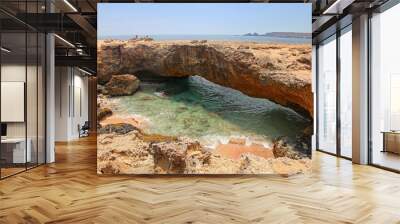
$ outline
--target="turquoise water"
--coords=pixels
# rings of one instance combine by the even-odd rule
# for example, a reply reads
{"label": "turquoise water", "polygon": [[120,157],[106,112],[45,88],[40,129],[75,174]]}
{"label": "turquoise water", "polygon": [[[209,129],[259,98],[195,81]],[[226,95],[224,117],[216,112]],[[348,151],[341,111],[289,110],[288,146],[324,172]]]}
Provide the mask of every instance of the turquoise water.
{"label": "turquoise water", "polygon": [[[279,43],[302,44],[311,44],[311,38],[288,38],[278,37],[256,36],[232,35],[148,35],[155,40],[208,40],[213,41],[211,40],[226,41],[249,41],[253,42],[274,43]],[[136,36],[134,35],[124,35],[120,36],[109,36],[99,37],[99,39],[112,39],[127,40]]]}
{"label": "turquoise water", "polygon": [[131,96],[120,97],[120,113],[144,116],[150,121],[146,131],[150,133],[179,136],[185,136],[198,139],[210,145],[214,144],[218,141],[225,142],[232,136],[241,136],[253,141],[260,141],[267,144],[274,138],[280,136],[287,136],[294,137],[302,132],[310,121],[291,110],[264,99],[252,98],[245,95],[238,91],[217,85],[197,76],[193,77],[160,83],[141,83],[140,90]]}

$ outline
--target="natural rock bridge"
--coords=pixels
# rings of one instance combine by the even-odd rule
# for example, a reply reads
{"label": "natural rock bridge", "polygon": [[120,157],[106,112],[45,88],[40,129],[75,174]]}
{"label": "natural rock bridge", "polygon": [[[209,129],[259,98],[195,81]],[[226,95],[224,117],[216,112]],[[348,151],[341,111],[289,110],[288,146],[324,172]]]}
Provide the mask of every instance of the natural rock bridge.
{"label": "natural rock bridge", "polygon": [[184,77],[194,75],[199,75],[212,82],[238,90],[249,96],[268,99],[274,102],[292,109],[309,117],[313,117],[313,100],[311,88],[311,45],[294,45],[213,41],[209,42],[187,41],[160,41],[138,40],[122,41],[115,40],[111,41],[99,41],[98,52],[98,84],[105,84],[115,75],[128,73],[133,74],[140,71],[147,71],[169,77]]}

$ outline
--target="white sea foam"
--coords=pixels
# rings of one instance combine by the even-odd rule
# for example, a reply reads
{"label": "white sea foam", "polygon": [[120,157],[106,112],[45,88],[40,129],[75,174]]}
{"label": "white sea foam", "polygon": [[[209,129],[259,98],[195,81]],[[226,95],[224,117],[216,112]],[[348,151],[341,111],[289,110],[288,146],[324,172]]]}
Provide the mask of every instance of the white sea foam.
{"label": "white sea foam", "polygon": [[225,136],[227,135],[205,135],[198,140],[208,148],[210,148],[214,149],[220,144],[228,144],[230,139],[245,139],[245,144],[246,146],[250,146],[253,144],[263,145],[266,148],[272,148],[273,144],[272,140],[265,138],[257,136],[253,136],[235,135]]}
{"label": "white sea foam", "polygon": [[163,91],[161,92],[154,92],[154,96],[155,95],[159,97],[160,97],[164,98],[169,96],[164,92]]}

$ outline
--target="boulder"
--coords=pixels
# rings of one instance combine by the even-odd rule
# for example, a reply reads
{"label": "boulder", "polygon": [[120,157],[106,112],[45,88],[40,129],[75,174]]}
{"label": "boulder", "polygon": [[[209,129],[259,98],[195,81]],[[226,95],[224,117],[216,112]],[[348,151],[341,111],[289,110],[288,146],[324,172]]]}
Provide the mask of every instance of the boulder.
{"label": "boulder", "polygon": [[108,95],[114,96],[118,96],[131,95],[136,92],[139,87],[140,82],[138,78],[136,76],[129,74],[125,74],[121,75],[114,75],[110,80],[105,86],[105,90],[106,90]]}
{"label": "boulder", "polygon": [[100,121],[107,117],[112,115],[112,110],[108,108],[98,108],[97,114],[97,118],[99,122]]}
{"label": "boulder", "polygon": [[151,152],[154,158],[154,162],[156,169],[161,173],[184,173],[187,167],[194,167],[198,166],[201,167],[208,163],[211,155],[211,153],[202,148],[199,142],[183,138],[181,138],[176,141],[167,142],[163,142],[151,144]]}
{"label": "boulder", "polygon": [[148,151],[149,147],[149,143],[142,142],[137,136],[138,134],[135,130],[124,135],[120,135],[115,133],[103,134],[98,135],[97,142],[98,140],[97,149],[97,172],[101,174],[154,174],[154,165],[153,158]]}
{"label": "boulder", "polygon": [[[279,137],[274,140],[273,149],[273,153],[275,157],[275,158],[284,157],[297,160],[298,159],[306,158],[307,154],[306,153],[311,151],[310,147],[312,146],[307,143],[309,142],[304,142],[303,143],[302,138],[296,138],[294,141],[292,138],[284,137]],[[311,139],[311,136],[308,137]]]}

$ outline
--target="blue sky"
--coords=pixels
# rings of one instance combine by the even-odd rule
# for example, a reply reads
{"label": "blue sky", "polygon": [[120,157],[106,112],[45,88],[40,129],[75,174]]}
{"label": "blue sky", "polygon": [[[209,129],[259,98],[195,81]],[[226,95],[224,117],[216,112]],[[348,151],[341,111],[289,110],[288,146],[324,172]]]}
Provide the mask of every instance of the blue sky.
{"label": "blue sky", "polygon": [[132,35],[136,34],[140,35],[193,34],[209,35],[214,34],[242,34],[250,32],[256,32],[260,33],[271,32],[311,32],[311,4],[297,4],[293,3],[285,4],[243,3],[232,4],[226,3],[212,4],[196,3],[184,4],[180,3],[176,4],[168,3],[155,4],[151,3],[134,4],[130,3],[102,3],[98,5],[98,36]]}

